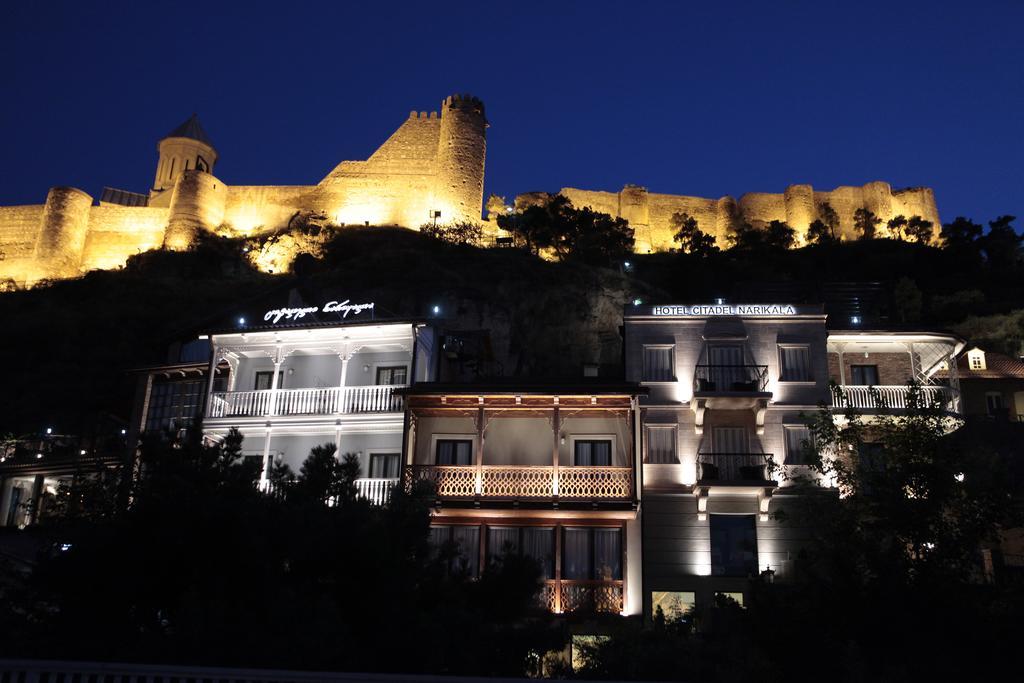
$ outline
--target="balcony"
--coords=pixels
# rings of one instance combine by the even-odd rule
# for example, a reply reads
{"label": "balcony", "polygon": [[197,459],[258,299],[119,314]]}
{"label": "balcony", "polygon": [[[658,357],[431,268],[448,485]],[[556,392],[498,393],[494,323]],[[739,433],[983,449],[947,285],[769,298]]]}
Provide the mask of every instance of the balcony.
{"label": "balcony", "polygon": [[260,417],[267,416],[352,414],[398,412],[402,410],[401,398],[393,392],[402,385],[370,385],[368,386],[295,389],[215,392],[211,396],[207,416],[213,418],[236,417]]}
{"label": "balcony", "polygon": [[[875,386],[853,385],[842,385],[833,389],[832,404],[834,408],[852,408],[860,410],[873,411],[885,408],[898,410],[910,408],[909,396],[910,388],[905,385],[887,385]],[[926,406],[938,404],[943,411],[960,412],[958,391],[950,387],[942,386],[920,386],[919,401]]]}
{"label": "balcony", "polygon": [[476,466],[457,465],[412,465],[405,468],[405,486],[408,491],[417,482],[428,481],[435,487],[437,498],[470,499],[477,497],[500,500],[536,500],[556,498],[564,500],[592,501],[601,500],[627,501],[633,498],[633,476],[631,468],[599,466],[592,467],[570,466],[555,468],[551,466],[525,466],[483,465],[478,476]]}
{"label": "balcony", "polygon": [[698,458],[698,482],[702,484],[736,484],[767,483],[771,482],[769,477],[768,466],[772,458],[772,454],[756,453],[699,453]]}
{"label": "balcony", "polygon": [[623,609],[623,580],[591,580],[587,581],[562,579],[546,581],[540,595],[541,604],[551,612],[560,613],[576,612],[621,613]]}
{"label": "balcony", "polygon": [[[368,500],[371,504],[381,506],[386,505],[390,502],[392,493],[399,481],[397,478],[359,478],[354,481],[356,499]],[[263,480],[259,485],[260,489],[269,495],[276,497],[286,497],[294,485],[294,481],[280,486]],[[338,500],[334,497],[330,497],[325,503],[330,506],[336,505]]]}
{"label": "balcony", "polygon": [[694,394],[750,394],[766,392],[768,377],[767,365],[696,365],[694,379]]}

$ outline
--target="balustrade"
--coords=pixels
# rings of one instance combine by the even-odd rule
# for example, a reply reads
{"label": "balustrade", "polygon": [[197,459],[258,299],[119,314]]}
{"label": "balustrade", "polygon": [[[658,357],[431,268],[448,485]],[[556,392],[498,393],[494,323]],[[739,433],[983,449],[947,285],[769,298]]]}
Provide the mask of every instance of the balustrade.
{"label": "balustrade", "polygon": [[479,489],[477,485],[477,471],[474,466],[430,465],[406,466],[406,489],[410,490],[417,481],[428,481],[432,483],[439,497],[473,497],[517,499],[530,498],[551,498],[557,496],[564,499],[630,499],[632,495],[632,469],[625,467],[592,467],[572,466],[560,467],[556,474],[553,466],[523,466],[485,465],[481,467]]}
{"label": "balustrade", "polygon": [[224,392],[213,392],[207,412],[208,418],[282,415],[314,415],[351,414],[381,412],[398,412],[402,410],[401,397],[393,392],[399,385],[371,385],[367,386],[270,390]]}
{"label": "balustrade", "polygon": [[[894,409],[906,409],[910,407],[910,388],[905,385],[883,385],[877,386],[843,385],[833,391],[833,407],[841,408],[874,409],[884,407]],[[918,401],[921,407],[937,404],[948,410],[957,410],[958,391],[950,387],[942,386],[920,386]]]}

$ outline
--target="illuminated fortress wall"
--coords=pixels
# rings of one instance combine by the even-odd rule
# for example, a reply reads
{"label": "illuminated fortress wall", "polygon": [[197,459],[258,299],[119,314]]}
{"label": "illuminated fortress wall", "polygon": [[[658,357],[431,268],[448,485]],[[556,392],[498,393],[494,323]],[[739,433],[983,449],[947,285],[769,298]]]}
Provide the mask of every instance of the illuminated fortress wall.
{"label": "illuminated fortress wall", "polygon": [[440,112],[412,112],[397,130],[366,161],[343,161],[315,186],[229,186],[212,173],[217,154],[194,116],[161,141],[154,183],[148,196],[140,195],[148,206],[128,206],[106,202],[96,205],[91,195],[73,187],[52,187],[44,205],[0,207],[0,287],[8,280],[21,287],[43,280],[71,278],[92,270],[122,267],[130,256],[152,249],[188,249],[203,231],[236,236],[247,236],[287,227],[300,214],[316,214],[337,225],[397,225],[416,229],[426,223],[481,222],[487,122],[482,101],[469,95],[454,95],[443,100]]}
{"label": "illuminated fortress wall", "polygon": [[716,236],[719,244],[724,244],[735,211],[755,227],[761,227],[773,220],[784,221],[796,230],[802,240],[810,223],[819,218],[821,205],[829,203],[839,216],[841,233],[844,239],[854,239],[858,236],[853,227],[854,212],[864,207],[886,221],[898,215],[909,217],[916,215],[933,222],[937,237],[940,221],[933,192],[928,188],[913,188],[894,191],[888,183],[876,181],[860,187],[842,186],[830,191],[816,191],[809,185],[791,185],[782,193],[748,193],[735,200],[729,196],[715,199],[652,193],[641,187],[627,186],[617,193],[564,188],[559,192],[571,200],[575,207],[587,207],[627,219],[635,231],[636,251],[643,253],[674,248],[672,216],[677,213],[687,213],[698,221],[700,229]]}

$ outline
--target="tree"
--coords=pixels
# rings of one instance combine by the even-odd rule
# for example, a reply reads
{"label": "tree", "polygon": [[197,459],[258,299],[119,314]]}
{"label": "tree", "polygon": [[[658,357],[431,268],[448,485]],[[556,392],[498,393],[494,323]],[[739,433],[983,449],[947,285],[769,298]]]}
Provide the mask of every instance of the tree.
{"label": "tree", "polygon": [[483,242],[483,229],[479,224],[469,221],[462,221],[448,224],[425,224],[420,227],[420,232],[430,237],[454,244],[479,245]]}
{"label": "tree", "polygon": [[783,250],[791,248],[795,245],[796,237],[796,231],[783,221],[773,220],[763,229],[758,229],[745,222],[738,222],[733,227],[729,239],[734,248],[751,251],[766,250]]}
{"label": "tree", "polygon": [[346,454],[340,461],[336,456],[336,446],[331,442],[312,447],[310,454],[301,466],[293,493],[306,502],[339,504],[343,502],[354,500],[356,492],[355,481],[360,476],[360,466],[358,456],[352,453]]}
{"label": "tree", "polygon": [[840,221],[838,213],[834,209],[829,202],[823,202],[819,208],[819,214],[821,223],[827,228],[829,236],[837,242],[840,238]]}
{"label": "tree", "polygon": [[922,293],[913,279],[906,277],[901,277],[895,284],[893,291],[893,306],[895,314],[899,322],[904,324],[918,322],[921,317],[923,298]]}
{"label": "tree", "polygon": [[873,212],[865,208],[858,208],[854,214],[854,228],[859,234],[859,239],[869,240],[875,238],[877,227],[882,223],[882,219],[878,218]]}
{"label": "tree", "polygon": [[821,219],[815,219],[809,226],[806,235],[807,242],[811,244],[817,244],[822,245],[837,242],[827,225]]}
{"label": "tree", "polygon": [[958,216],[950,223],[945,224],[941,227],[940,236],[943,248],[955,250],[972,249],[976,248],[976,242],[983,232],[982,226],[962,216]]}
{"label": "tree", "polygon": [[887,221],[887,226],[889,234],[893,238],[902,240],[904,237],[904,231],[908,225],[908,221],[906,217],[902,215],[898,215]]}
{"label": "tree", "polygon": [[978,240],[985,255],[986,261],[994,268],[1000,270],[1007,270],[1019,264],[1021,244],[1024,237],[1016,232],[1011,223],[1015,220],[1015,216],[1003,215],[993,221],[989,221],[989,232]]}
{"label": "tree", "polygon": [[607,265],[626,257],[632,252],[634,244],[634,232],[626,220],[595,211],[588,207],[581,209],[574,208],[569,199],[561,195],[555,195],[540,203],[528,206],[519,213],[498,217],[498,225],[518,237],[526,248],[534,254],[549,249],[558,260],[575,259],[594,265]]}
{"label": "tree", "polygon": [[921,244],[928,244],[932,239],[934,232],[933,223],[919,216],[915,215],[908,220],[905,230],[907,237]]}
{"label": "tree", "polygon": [[698,221],[685,212],[673,214],[671,221],[674,228],[674,241],[679,243],[684,252],[704,256],[719,252],[715,236],[699,230]]}

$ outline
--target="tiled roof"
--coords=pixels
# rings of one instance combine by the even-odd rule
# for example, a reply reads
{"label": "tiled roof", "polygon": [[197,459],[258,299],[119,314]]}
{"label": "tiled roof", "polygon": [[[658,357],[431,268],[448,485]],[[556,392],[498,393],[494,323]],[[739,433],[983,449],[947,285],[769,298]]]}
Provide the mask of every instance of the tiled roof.
{"label": "tiled roof", "polygon": [[165,138],[177,137],[190,138],[204,143],[213,148],[213,143],[209,138],[200,123],[195,112],[190,118],[174,129]]}
{"label": "tiled roof", "polygon": [[1024,379],[1024,363],[1020,360],[999,353],[986,351],[985,356],[986,370],[971,369],[969,366],[968,357],[966,352],[960,355],[957,360],[957,369],[961,380],[974,378],[995,379]]}

